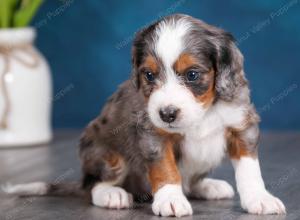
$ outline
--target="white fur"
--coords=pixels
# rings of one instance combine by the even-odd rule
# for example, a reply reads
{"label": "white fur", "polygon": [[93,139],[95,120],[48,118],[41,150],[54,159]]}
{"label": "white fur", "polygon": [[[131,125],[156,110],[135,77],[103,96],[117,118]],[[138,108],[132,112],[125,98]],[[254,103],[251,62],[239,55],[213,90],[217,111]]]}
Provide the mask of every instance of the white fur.
{"label": "white fur", "polygon": [[226,199],[231,198],[234,196],[234,191],[231,185],[229,184],[225,181],[221,180],[217,180],[208,178],[205,178],[201,181],[200,181],[193,186],[192,190],[193,196],[195,196],[198,198],[202,198],[210,200]]}
{"label": "white fur", "polygon": [[244,157],[239,160],[233,160],[233,165],[235,169],[235,173],[237,186],[237,189],[240,195],[241,204],[244,209],[250,213],[255,214],[283,214],[286,212],[283,204],[280,200],[269,193],[266,189],[262,178],[258,159],[254,159],[249,157]]}
{"label": "white fur", "polygon": [[240,128],[246,121],[246,116],[248,112],[248,109],[244,107],[246,106],[240,105],[236,105],[234,104],[221,101],[217,102],[215,108],[217,114],[218,114],[222,121],[224,126],[229,127]]}
{"label": "white fur", "polygon": [[156,30],[157,39],[156,42],[155,49],[158,55],[162,60],[165,66],[170,68],[174,63],[183,50],[183,38],[184,36],[188,31],[191,27],[191,24],[183,18],[181,19],[176,21],[174,20],[164,21],[160,23]]}
{"label": "white fur", "polygon": [[96,206],[113,209],[119,209],[128,208],[132,207],[133,203],[133,198],[131,194],[126,192],[123,188],[115,186],[110,185],[112,184],[106,183],[100,183],[95,186],[94,187],[91,192],[92,196],[92,203]]}
{"label": "white fur", "polygon": [[190,204],[184,195],[182,191],[182,189],[180,185],[172,184],[167,184],[160,188],[154,195],[154,201],[152,205],[152,209],[153,211],[156,215],[167,216],[174,216],[179,217],[188,215],[192,215],[192,208]]}
{"label": "white fur", "polygon": [[23,184],[13,185],[9,184],[2,186],[2,189],[5,193],[10,194],[26,196],[29,195],[44,195],[47,193],[48,187],[46,183],[42,182],[35,182],[33,183]]}

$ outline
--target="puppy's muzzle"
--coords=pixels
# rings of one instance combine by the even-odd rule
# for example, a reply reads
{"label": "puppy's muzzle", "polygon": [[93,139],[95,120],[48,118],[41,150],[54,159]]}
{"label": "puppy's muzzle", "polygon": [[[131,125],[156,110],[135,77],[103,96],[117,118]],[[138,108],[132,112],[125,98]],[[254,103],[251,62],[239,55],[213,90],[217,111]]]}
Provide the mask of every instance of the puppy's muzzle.
{"label": "puppy's muzzle", "polygon": [[176,107],[171,105],[164,108],[161,108],[159,111],[159,113],[161,120],[167,123],[171,123],[175,121],[178,115],[179,111],[180,110]]}

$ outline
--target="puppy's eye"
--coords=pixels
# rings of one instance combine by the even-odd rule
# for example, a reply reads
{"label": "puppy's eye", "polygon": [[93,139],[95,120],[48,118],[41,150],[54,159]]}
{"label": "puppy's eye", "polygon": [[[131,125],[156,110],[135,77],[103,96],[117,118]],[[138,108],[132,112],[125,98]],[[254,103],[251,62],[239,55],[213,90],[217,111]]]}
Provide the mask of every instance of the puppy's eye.
{"label": "puppy's eye", "polygon": [[199,72],[192,70],[191,70],[186,73],[186,77],[188,81],[196,81],[199,77]]}
{"label": "puppy's eye", "polygon": [[153,73],[149,71],[147,71],[144,73],[146,78],[149,82],[153,82],[155,79],[155,77]]}

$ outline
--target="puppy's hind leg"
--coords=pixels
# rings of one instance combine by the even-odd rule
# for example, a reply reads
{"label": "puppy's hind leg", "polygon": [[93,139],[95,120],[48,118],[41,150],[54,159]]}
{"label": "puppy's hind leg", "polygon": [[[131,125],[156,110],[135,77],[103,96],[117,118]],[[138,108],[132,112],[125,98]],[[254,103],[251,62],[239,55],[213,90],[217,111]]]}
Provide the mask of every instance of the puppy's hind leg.
{"label": "puppy's hind leg", "polygon": [[[114,208],[118,209],[125,208],[129,208],[133,203],[132,195],[126,192],[121,186],[128,172],[127,162],[122,155],[115,150],[111,149],[106,142],[103,141],[105,134],[101,133],[100,129],[99,120],[95,120],[89,124],[82,136],[80,142],[80,148],[79,153],[81,161],[83,174],[82,185],[81,187],[87,192],[90,197],[92,203],[96,206],[106,208]],[[105,131],[109,129],[106,127]]]}
{"label": "puppy's hind leg", "polygon": [[102,171],[102,181],[97,181],[94,185],[91,190],[91,194],[92,202],[95,206],[106,208],[117,209],[130,208],[133,203],[133,196],[122,188],[120,186],[123,182],[125,177],[127,174],[127,170],[126,165],[123,159],[119,154],[115,153],[111,153],[105,156],[105,165]]}
{"label": "puppy's hind leg", "polygon": [[[127,169],[126,164],[122,156],[115,152],[110,152],[105,154],[104,154],[102,158],[97,158],[97,161],[101,161],[95,163],[93,169],[90,168],[85,174],[83,181],[83,186],[86,190],[90,190],[91,196],[91,202],[96,206],[104,208],[117,209],[130,208],[133,204],[133,196],[120,187],[124,180],[127,174]],[[89,159],[89,163],[93,162]]]}
{"label": "puppy's hind leg", "polygon": [[192,197],[205,199],[210,200],[228,199],[234,197],[234,191],[231,185],[225,181],[223,180],[212,179],[208,178],[205,178],[198,181],[194,184],[192,185],[191,190],[190,196]]}

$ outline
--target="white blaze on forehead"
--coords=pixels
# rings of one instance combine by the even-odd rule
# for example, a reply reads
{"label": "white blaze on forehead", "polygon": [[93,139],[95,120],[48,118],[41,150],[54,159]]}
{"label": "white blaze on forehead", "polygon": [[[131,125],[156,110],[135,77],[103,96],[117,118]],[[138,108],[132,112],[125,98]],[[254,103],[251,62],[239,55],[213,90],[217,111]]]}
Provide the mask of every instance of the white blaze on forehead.
{"label": "white blaze on forehead", "polygon": [[186,35],[191,25],[186,19],[182,18],[178,20],[176,20],[172,19],[168,21],[162,21],[157,28],[156,32],[157,36],[157,39],[155,47],[158,56],[162,59],[163,63],[167,69],[171,67],[178,58],[179,56],[182,52],[184,48],[184,44],[183,39],[184,35]]}

